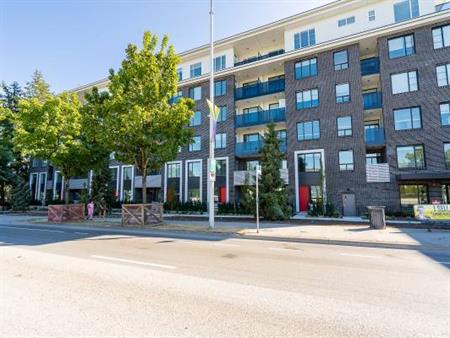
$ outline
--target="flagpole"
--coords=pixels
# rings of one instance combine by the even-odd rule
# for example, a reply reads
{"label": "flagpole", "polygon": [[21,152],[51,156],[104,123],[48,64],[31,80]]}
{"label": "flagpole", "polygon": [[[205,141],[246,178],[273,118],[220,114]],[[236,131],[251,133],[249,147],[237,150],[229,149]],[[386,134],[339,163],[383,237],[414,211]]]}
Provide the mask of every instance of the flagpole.
{"label": "flagpole", "polygon": [[211,106],[209,118],[210,130],[209,136],[210,134],[209,157],[210,158],[208,172],[209,194],[209,227],[214,229],[214,207],[215,203],[214,198],[215,168],[214,149],[215,143],[214,126],[214,122],[213,111],[215,106],[214,103],[214,54],[213,31],[213,0],[210,0],[210,12],[209,10],[210,18],[210,96]]}

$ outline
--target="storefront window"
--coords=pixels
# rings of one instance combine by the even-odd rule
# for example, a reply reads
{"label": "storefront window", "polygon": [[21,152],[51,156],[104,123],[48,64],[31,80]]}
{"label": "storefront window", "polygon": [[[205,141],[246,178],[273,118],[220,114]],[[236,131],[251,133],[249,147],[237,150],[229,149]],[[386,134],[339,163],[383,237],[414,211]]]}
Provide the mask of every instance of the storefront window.
{"label": "storefront window", "polygon": [[409,207],[414,205],[421,204],[428,204],[428,190],[426,185],[400,185],[400,195],[401,205]]}

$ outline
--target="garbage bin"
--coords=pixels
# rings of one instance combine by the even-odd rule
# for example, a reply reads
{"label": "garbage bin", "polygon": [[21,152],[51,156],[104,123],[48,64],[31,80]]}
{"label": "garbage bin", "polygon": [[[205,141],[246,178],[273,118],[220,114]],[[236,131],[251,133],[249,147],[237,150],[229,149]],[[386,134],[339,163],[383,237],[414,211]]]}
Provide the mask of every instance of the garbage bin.
{"label": "garbage bin", "polygon": [[370,227],[374,228],[375,229],[385,229],[386,227],[385,214],[385,207],[383,206],[368,206],[369,215],[370,223]]}

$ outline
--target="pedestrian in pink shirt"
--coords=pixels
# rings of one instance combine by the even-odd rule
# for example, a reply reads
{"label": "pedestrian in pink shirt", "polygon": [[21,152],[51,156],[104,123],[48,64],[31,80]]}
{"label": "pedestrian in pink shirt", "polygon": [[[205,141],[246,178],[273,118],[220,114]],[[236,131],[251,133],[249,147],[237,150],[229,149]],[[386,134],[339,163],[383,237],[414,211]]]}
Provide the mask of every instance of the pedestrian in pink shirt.
{"label": "pedestrian in pink shirt", "polygon": [[94,203],[91,199],[87,206],[88,215],[88,219],[91,220],[93,219],[94,213]]}

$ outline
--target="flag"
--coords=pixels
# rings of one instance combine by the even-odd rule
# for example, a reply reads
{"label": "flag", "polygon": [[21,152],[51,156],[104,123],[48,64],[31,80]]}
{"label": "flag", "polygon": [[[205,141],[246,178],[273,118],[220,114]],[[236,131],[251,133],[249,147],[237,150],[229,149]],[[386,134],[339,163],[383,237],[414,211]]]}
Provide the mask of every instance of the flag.
{"label": "flag", "polygon": [[220,111],[219,106],[218,108],[215,104],[213,108],[213,106],[212,102],[208,99],[206,99],[209,107],[210,113],[215,121],[217,121]]}

